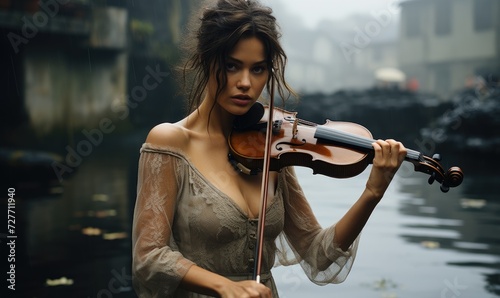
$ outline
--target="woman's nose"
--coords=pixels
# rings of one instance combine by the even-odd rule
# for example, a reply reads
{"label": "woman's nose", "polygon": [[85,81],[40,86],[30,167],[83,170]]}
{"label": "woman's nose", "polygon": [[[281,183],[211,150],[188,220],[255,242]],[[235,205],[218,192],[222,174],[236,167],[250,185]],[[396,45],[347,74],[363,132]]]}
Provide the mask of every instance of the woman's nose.
{"label": "woman's nose", "polygon": [[238,88],[247,89],[251,87],[250,75],[248,71],[242,71],[241,75],[238,80],[237,85]]}

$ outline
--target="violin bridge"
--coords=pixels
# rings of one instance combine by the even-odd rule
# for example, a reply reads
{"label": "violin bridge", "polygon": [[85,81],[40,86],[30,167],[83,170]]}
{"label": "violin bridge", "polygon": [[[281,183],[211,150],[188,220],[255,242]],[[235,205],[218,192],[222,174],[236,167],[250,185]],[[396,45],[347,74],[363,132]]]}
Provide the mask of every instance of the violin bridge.
{"label": "violin bridge", "polygon": [[298,121],[297,117],[294,121],[292,131],[293,132],[292,139],[297,139],[298,130],[297,125],[298,125]]}
{"label": "violin bridge", "polygon": [[273,121],[272,129],[272,133],[275,135],[279,134],[279,133],[281,130],[282,124],[282,120],[277,120]]}

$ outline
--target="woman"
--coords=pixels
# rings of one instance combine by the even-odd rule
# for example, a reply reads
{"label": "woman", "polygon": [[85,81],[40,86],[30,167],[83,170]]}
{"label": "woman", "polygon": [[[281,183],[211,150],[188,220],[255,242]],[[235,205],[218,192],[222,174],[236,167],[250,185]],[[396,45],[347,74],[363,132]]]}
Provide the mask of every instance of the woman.
{"label": "woman", "polygon": [[271,79],[275,80],[281,98],[294,93],[283,80],[286,57],[279,43],[279,33],[271,10],[255,1],[233,0],[220,0],[214,5],[204,9],[194,37],[194,43],[184,67],[184,74],[194,74],[186,82],[192,87],[189,93],[191,113],[179,122],[160,124],[151,130],[141,150],[137,199],[133,227],[133,278],[136,291],[140,297],[203,297],[208,296],[231,297],[279,297],[270,270],[276,262],[284,265],[299,263],[313,282],[322,284],[343,282],[350,270],[356,254],[358,235],[385,191],[404,158],[406,150],[402,144],[393,140],[374,142],[375,155],[370,176],[359,199],[337,223],[325,229],[319,225],[302,191],[292,168],[270,173],[269,186],[271,196],[268,201],[262,259],[261,283],[252,280],[255,250],[256,227],[260,206],[261,175],[247,175],[237,172],[229,161],[227,139],[236,116],[245,114],[260,97],[264,88],[269,89]]}

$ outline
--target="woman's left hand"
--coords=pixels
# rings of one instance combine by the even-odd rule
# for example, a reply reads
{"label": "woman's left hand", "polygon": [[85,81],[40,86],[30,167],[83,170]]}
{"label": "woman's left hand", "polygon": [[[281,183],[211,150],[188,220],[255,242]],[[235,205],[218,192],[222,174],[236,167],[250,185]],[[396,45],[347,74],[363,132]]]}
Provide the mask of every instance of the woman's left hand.
{"label": "woman's left hand", "polygon": [[386,140],[378,140],[373,143],[372,144],[375,153],[373,161],[373,166],[366,185],[367,190],[371,191],[375,198],[375,199],[380,200],[391,182],[395,174],[406,157],[407,150],[403,144],[392,139]]}

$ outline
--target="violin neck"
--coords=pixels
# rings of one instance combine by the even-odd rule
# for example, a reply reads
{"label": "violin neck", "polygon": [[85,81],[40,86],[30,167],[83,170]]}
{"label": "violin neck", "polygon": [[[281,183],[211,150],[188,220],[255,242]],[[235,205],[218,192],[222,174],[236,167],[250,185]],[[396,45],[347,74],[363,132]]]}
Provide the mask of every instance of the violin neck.
{"label": "violin neck", "polygon": [[[350,133],[330,128],[324,126],[318,125],[314,136],[321,143],[325,143],[340,146],[359,151],[363,153],[369,154],[373,154],[374,151],[372,143],[376,141],[373,139],[363,137]],[[423,161],[424,158],[422,153],[411,149],[407,149],[407,154],[404,160],[411,162],[416,163]]]}

